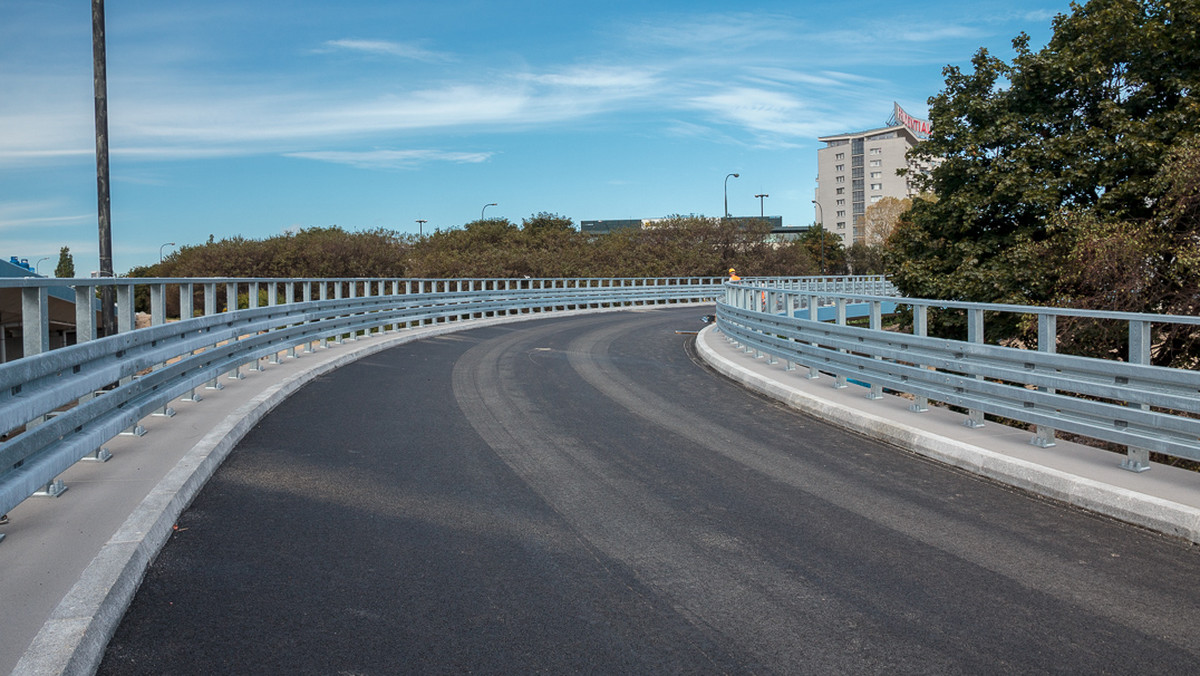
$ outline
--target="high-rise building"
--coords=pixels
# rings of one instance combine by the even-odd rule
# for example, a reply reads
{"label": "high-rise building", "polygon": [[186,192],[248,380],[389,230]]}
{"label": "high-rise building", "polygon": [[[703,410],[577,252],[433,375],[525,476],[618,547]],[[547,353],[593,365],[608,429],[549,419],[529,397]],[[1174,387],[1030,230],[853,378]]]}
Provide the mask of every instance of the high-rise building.
{"label": "high-rise building", "polygon": [[897,175],[897,169],[925,171],[923,167],[911,166],[906,157],[908,150],[929,135],[929,122],[911,117],[897,103],[888,126],[870,130],[820,137],[823,146],[818,149],[818,170],[814,217],[826,230],[839,236],[846,247],[864,239],[862,220],[867,207],[885,197],[905,198],[917,194],[912,171],[907,175]]}

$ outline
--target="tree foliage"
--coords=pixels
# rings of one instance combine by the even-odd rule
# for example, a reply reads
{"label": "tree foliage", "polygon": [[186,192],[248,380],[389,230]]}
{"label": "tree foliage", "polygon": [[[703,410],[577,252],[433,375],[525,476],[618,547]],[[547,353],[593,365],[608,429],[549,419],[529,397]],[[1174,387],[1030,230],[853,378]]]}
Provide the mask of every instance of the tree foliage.
{"label": "tree foliage", "polygon": [[68,246],[63,246],[60,250],[60,256],[55,271],[55,278],[75,278],[75,268],[73,259]]}
{"label": "tree foliage", "polygon": [[933,135],[913,151],[921,159],[941,158],[924,185],[941,199],[917,203],[898,228],[903,236],[895,237],[891,265],[897,285],[906,293],[919,296],[987,301],[1047,302],[1058,287],[1054,272],[1027,258],[1054,235],[1051,228],[1067,214],[1089,213],[1093,219],[1139,221],[1153,218],[1165,188],[1157,174],[1169,150],[1195,132],[1200,110],[1195,93],[1200,82],[1200,41],[1196,34],[1200,13],[1195,2],[1156,0],[1094,0],[1054,19],[1054,34],[1044,49],[1032,51],[1024,34],[1013,40],[1017,54],[1010,65],[981,49],[973,58],[970,72],[947,66],[945,90],[929,100]]}
{"label": "tree foliage", "polygon": [[[931,137],[912,151],[918,160],[940,159],[922,185],[940,199],[917,202],[901,219],[888,243],[887,264],[897,286],[908,295],[959,300],[1061,305],[1126,311],[1194,313],[1196,308],[1197,169],[1195,136],[1200,118],[1200,38],[1200,4],[1192,0],[1094,0],[1054,19],[1054,34],[1044,48],[1034,51],[1024,34],[1014,39],[1015,57],[1009,64],[980,49],[967,72],[947,66],[945,90],[930,99]],[[1059,337],[1080,352],[1121,353],[1123,339],[1068,322]],[[1189,350],[1177,337],[1157,336],[1159,363],[1178,363]],[[1018,339],[1031,327],[1012,324],[994,329]]]}
{"label": "tree foliage", "polygon": [[[306,229],[262,240],[237,237],[180,247],[159,264],[135,269],[129,276],[360,277],[492,278],[553,277],[723,276],[731,266],[748,275],[817,275],[819,258],[812,255],[817,246],[812,236],[802,242],[769,242],[770,226],[766,221],[747,222],[691,216],[676,216],[662,220],[650,228],[623,230],[600,236],[575,231],[569,218],[543,212],[524,220],[521,227],[505,219],[483,219],[415,238],[384,230],[350,233],[336,227]],[[836,271],[844,268],[844,255],[835,235],[826,233],[827,270]]]}

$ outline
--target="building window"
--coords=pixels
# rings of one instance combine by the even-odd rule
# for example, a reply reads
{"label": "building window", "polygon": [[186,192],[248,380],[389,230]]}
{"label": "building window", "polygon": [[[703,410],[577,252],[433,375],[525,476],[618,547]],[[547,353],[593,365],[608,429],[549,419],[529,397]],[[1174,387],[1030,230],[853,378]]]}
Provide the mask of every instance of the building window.
{"label": "building window", "polygon": [[837,160],[843,160],[845,156],[845,152],[843,152],[835,154],[835,159]]}
{"label": "building window", "polygon": [[873,179],[877,179],[881,178],[882,172],[871,172],[869,177]]}
{"label": "building window", "polygon": [[875,183],[871,184],[871,190],[882,190],[882,184],[878,183]]}
{"label": "building window", "polygon": [[875,160],[871,160],[870,162],[870,166],[873,167],[881,167],[882,163],[882,161],[877,159]]}
{"label": "building window", "polygon": [[845,210],[838,210],[835,217],[844,218],[846,214]]}
{"label": "building window", "polygon": [[839,164],[835,166],[835,171],[840,172],[844,172],[845,168],[845,164]]}
{"label": "building window", "polygon": [[869,152],[872,155],[879,155],[882,153],[882,149],[878,147],[874,147],[876,148],[871,148]]}
{"label": "building window", "polygon": [[844,183],[845,181],[845,176],[837,176],[836,178],[836,182],[839,183]]}
{"label": "building window", "polygon": [[847,224],[843,221],[841,222],[837,222],[837,228],[840,229],[845,229],[846,225]]}
{"label": "building window", "polygon": [[872,195],[870,199],[871,203],[876,203],[882,199],[882,195]]}
{"label": "building window", "polygon": [[844,206],[845,204],[845,200],[844,198],[842,199],[837,199],[837,206]]}
{"label": "building window", "polygon": [[836,188],[836,194],[840,195],[845,193],[844,192],[844,187],[838,187],[840,188]]}

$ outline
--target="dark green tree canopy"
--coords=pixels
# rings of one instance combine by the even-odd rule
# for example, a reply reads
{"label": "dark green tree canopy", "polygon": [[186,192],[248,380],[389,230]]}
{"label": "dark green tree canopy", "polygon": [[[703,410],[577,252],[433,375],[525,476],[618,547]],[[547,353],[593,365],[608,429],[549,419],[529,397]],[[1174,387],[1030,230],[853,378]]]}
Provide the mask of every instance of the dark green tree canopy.
{"label": "dark green tree canopy", "polygon": [[919,158],[940,161],[924,185],[940,199],[916,204],[892,239],[891,269],[900,288],[911,295],[984,301],[1045,302],[1053,295],[1055,271],[1038,264],[1030,247],[1044,241],[1064,213],[1087,211],[1096,219],[1150,219],[1165,189],[1156,178],[1169,150],[1196,131],[1200,120],[1200,39],[1197,35],[1200,6],[1195,0],[1094,0],[1054,19],[1054,35],[1043,49],[1033,51],[1025,34],[1013,40],[1017,54],[1010,65],[980,49],[969,72],[947,66],[945,90],[930,99],[931,138],[912,151]]}

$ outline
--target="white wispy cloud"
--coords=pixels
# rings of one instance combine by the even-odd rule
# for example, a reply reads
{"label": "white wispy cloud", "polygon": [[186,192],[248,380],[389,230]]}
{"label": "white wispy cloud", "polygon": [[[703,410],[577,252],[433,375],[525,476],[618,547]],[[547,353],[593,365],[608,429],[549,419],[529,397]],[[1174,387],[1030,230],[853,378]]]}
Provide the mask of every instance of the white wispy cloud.
{"label": "white wispy cloud", "polygon": [[393,57],[430,63],[448,63],[458,60],[452,55],[427,49],[416,43],[366,39],[340,39],[326,41],[320,49],[316,50],[319,54],[340,51],[356,52],[371,55]]}
{"label": "white wispy cloud", "polygon": [[694,107],[712,116],[740,126],[756,133],[788,137],[814,137],[819,123],[811,121],[807,106],[796,97],[783,92],[743,86],[730,88],[708,95],[694,97],[691,102]]}
{"label": "white wispy cloud", "polygon": [[761,12],[730,12],[694,15],[665,15],[647,18],[629,25],[625,32],[630,42],[646,46],[685,51],[700,51],[719,50],[727,53],[749,47],[760,47],[769,43],[790,41],[805,33],[806,24],[794,16]]}
{"label": "white wispy cloud", "polygon": [[50,201],[15,201],[13,202],[0,202],[0,230],[35,226],[39,227],[72,226],[87,223],[95,219],[95,214],[76,214],[62,215],[63,205]]}
{"label": "white wispy cloud", "polygon": [[520,74],[518,78],[534,83],[558,88],[575,89],[612,89],[627,92],[643,92],[659,84],[659,79],[655,71],[644,67],[628,67],[594,65],[590,66],[577,66],[555,72]]}
{"label": "white wispy cloud", "polygon": [[368,169],[397,168],[411,168],[430,162],[445,162],[469,164],[487,162],[495,153],[487,152],[455,152],[431,150],[373,150],[369,151],[313,151],[286,153],[285,156],[353,166]]}

